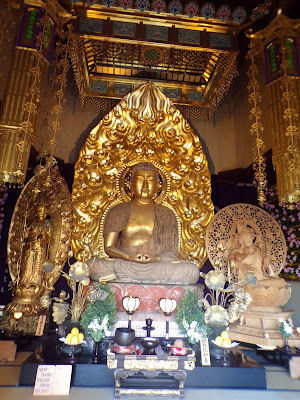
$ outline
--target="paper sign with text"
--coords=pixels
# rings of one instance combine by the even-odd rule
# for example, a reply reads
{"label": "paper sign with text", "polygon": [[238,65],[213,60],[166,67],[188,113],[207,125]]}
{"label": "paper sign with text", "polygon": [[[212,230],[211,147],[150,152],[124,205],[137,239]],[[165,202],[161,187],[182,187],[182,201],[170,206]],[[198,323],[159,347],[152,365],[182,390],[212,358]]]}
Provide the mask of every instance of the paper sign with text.
{"label": "paper sign with text", "polygon": [[33,395],[51,395],[52,393],[52,386],[54,377],[55,369],[55,365],[39,365],[38,368],[35,381],[34,391]]}
{"label": "paper sign with text", "polygon": [[207,338],[202,338],[204,339],[200,339],[201,360],[203,366],[211,366],[210,355],[209,343]]}
{"label": "paper sign with text", "polygon": [[38,368],[35,382],[34,391],[33,395],[69,395],[72,371],[72,365],[40,365]]}
{"label": "paper sign with text", "polygon": [[42,336],[43,334],[46,321],[46,315],[40,315],[38,322],[38,323],[35,335],[38,336]]}

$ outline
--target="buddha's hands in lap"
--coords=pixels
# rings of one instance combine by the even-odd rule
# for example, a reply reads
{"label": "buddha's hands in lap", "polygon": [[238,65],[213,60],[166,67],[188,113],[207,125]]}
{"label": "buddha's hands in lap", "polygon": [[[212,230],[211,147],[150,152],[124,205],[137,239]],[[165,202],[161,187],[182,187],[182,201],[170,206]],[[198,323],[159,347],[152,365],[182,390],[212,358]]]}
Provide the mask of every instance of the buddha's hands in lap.
{"label": "buddha's hands in lap", "polygon": [[112,246],[105,248],[107,254],[111,257],[114,258],[118,258],[123,259],[129,261],[143,263],[152,263],[156,262],[160,260],[160,257],[156,255],[142,254],[130,254],[126,251],[122,249]]}
{"label": "buddha's hands in lap", "polygon": [[131,254],[128,256],[128,260],[130,261],[142,263],[152,263],[157,262],[161,259],[160,258],[159,256],[154,256],[146,254]]}

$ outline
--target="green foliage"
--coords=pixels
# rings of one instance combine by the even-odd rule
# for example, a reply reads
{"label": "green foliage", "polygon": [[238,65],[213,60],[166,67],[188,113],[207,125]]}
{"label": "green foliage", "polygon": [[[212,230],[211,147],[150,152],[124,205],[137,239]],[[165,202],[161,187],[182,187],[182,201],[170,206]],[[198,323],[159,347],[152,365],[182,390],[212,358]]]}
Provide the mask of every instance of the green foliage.
{"label": "green foliage", "polygon": [[186,327],[196,321],[197,323],[196,331],[203,337],[207,337],[211,329],[205,324],[204,319],[204,314],[201,309],[197,304],[198,300],[197,294],[191,291],[192,290],[187,290],[185,295],[178,304],[178,311],[176,317],[176,321],[180,330],[186,333],[189,337],[189,333]]}
{"label": "green foliage", "polygon": [[111,288],[107,286],[101,285],[100,286],[101,289],[109,293],[109,296],[103,301],[99,300],[89,303],[88,304],[85,311],[82,314],[80,324],[84,330],[85,334],[91,334],[95,341],[99,341],[105,336],[108,329],[112,328],[115,321],[116,311],[116,301],[115,296]]}

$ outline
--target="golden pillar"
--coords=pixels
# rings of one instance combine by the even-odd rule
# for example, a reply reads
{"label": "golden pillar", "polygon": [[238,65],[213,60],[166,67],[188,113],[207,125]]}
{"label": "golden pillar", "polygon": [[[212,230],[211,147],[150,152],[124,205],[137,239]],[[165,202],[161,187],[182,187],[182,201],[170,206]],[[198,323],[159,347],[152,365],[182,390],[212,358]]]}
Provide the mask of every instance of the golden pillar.
{"label": "golden pillar", "polygon": [[[13,184],[22,182],[25,177],[18,176],[17,171],[23,172],[27,170],[27,166],[31,144],[35,141],[36,135],[38,112],[33,116],[29,122],[31,125],[30,130],[32,130],[29,135],[19,128],[24,116],[25,104],[27,101],[26,95],[31,87],[31,79],[28,79],[31,70],[34,66],[35,62],[35,58],[32,51],[21,48],[16,48],[14,53],[12,66],[3,107],[3,111],[0,121],[0,131],[2,147],[0,155],[0,178],[2,182]],[[36,89],[41,92],[47,65],[43,60],[41,67],[41,80]],[[39,107],[37,105],[37,112]]]}
{"label": "golden pillar", "polygon": [[37,134],[38,119],[46,74],[51,55],[58,18],[64,11],[55,0],[49,1],[34,0],[25,1],[19,35],[15,46],[0,120],[1,149],[0,154],[0,185],[7,183],[14,185],[22,185],[25,179],[30,149],[36,138]]}
{"label": "golden pillar", "polygon": [[300,20],[293,20],[283,15],[279,12],[276,18],[264,29],[250,36],[254,38],[260,39],[265,69],[266,90],[272,135],[273,163],[276,169],[278,196],[280,202],[294,203],[300,200],[300,148],[299,129],[300,95],[299,56],[300,56],[299,37]]}

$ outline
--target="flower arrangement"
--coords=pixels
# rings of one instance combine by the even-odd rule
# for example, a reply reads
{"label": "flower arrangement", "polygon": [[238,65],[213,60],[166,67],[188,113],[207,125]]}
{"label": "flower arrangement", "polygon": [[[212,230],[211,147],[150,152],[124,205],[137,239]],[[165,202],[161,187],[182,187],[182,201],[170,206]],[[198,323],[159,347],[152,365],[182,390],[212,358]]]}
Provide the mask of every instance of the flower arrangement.
{"label": "flower arrangement", "polygon": [[108,325],[108,314],[106,314],[103,319],[101,323],[100,324],[100,320],[98,317],[94,317],[94,319],[88,324],[87,329],[88,333],[90,333],[95,341],[98,342],[104,337],[108,335],[109,334]]}
{"label": "flower arrangement", "polygon": [[70,307],[66,301],[69,297],[69,294],[67,298],[64,291],[61,293],[59,298],[54,297],[55,302],[53,304],[53,321],[60,325],[67,317],[68,313],[71,314],[71,321],[79,321],[87,300],[88,301],[99,300],[99,296],[102,300],[107,297],[107,293],[103,291],[100,287],[88,288],[90,283],[89,268],[86,262],[87,254],[90,252],[91,236],[86,234],[81,240],[84,248],[83,261],[77,261],[70,265],[70,259],[73,255],[72,249],[68,253],[68,257],[69,273],[62,271],[62,275],[67,281],[68,285],[72,291],[72,298]]}
{"label": "flower arrangement", "polygon": [[[54,322],[59,323],[66,319],[68,313],[71,314],[71,321],[79,321],[81,315],[83,311],[87,298],[83,296],[84,287],[89,285],[90,281],[89,274],[89,270],[87,264],[83,262],[77,261],[73,264],[69,265],[69,272],[68,274],[62,271],[62,275],[67,281],[68,285],[72,291],[72,299],[70,307],[68,307],[66,302],[67,298],[60,297],[60,299],[54,298],[57,302],[53,304],[53,316]],[[69,255],[72,256],[72,252],[69,252]]]}
{"label": "flower arrangement", "polygon": [[285,278],[296,279],[300,279],[300,202],[298,202],[292,206],[290,204],[284,203],[279,204],[277,194],[277,188],[273,189],[268,189],[265,194],[267,200],[264,205],[264,209],[276,220],[281,227],[285,236],[287,247],[287,258],[282,272]]}
{"label": "flower arrangement", "polygon": [[204,319],[206,324],[226,326],[230,323],[232,323],[238,320],[241,312],[245,311],[252,300],[251,296],[248,292],[244,291],[242,287],[238,287],[236,283],[230,284],[226,287],[227,282],[221,270],[212,270],[205,274],[200,272],[200,276],[204,277],[206,286],[209,290],[204,299],[200,299],[198,302],[199,305],[202,304],[206,310],[204,313]]}
{"label": "flower arrangement", "polygon": [[281,323],[279,327],[279,330],[284,338],[287,339],[290,337],[293,332],[293,324],[291,319],[285,320],[284,321],[281,317],[278,321]]}
{"label": "flower arrangement", "polygon": [[176,317],[176,321],[180,330],[186,333],[189,343],[194,344],[202,338],[207,337],[210,332],[209,327],[205,324],[204,319],[204,315],[201,309],[197,303],[198,299],[197,294],[188,289],[185,295],[178,304],[177,308],[178,310]]}
{"label": "flower arrangement", "polygon": [[85,334],[90,334],[96,342],[99,342],[103,337],[107,336],[115,321],[116,311],[116,301],[115,296],[111,288],[104,285],[100,285],[100,288],[108,293],[108,296],[103,300],[97,300],[93,302],[88,303],[86,309],[82,314],[80,324],[84,330]]}

